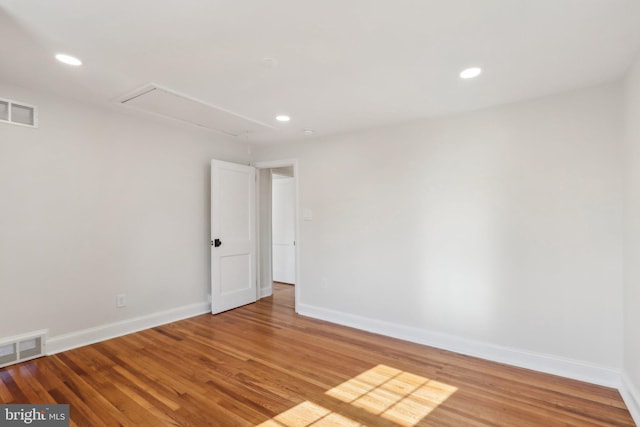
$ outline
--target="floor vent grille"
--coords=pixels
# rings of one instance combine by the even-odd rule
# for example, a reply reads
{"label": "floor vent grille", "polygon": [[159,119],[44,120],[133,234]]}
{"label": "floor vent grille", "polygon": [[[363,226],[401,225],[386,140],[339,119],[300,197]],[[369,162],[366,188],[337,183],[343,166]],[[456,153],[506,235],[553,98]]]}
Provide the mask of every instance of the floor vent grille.
{"label": "floor vent grille", "polygon": [[47,330],[41,330],[17,336],[0,339],[0,368],[32,359],[45,355]]}

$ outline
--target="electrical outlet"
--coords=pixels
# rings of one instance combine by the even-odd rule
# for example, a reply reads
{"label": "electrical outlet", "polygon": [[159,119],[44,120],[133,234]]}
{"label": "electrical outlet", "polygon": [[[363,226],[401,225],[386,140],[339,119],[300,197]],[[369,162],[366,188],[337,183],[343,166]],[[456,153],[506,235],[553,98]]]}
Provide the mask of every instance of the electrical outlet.
{"label": "electrical outlet", "polygon": [[118,308],[122,308],[126,306],[126,295],[124,294],[117,294],[116,297],[116,307]]}

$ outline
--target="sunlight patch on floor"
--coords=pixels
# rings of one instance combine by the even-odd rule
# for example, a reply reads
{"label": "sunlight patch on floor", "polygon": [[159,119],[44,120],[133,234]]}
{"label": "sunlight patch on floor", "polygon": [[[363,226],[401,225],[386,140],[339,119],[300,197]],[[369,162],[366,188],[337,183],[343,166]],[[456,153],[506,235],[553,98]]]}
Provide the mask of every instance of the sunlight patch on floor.
{"label": "sunlight patch on floor", "polygon": [[[379,416],[403,427],[413,427],[437,407],[457,391],[456,387],[384,365],[379,365],[329,390],[325,394],[338,400],[352,405],[369,413]],[[259,425],[259,427],[337,426],[361,426],[365,425],[312,402],[306,401]]]}
{"label": "sunlight patch on floor", "polygon": [[304,426],[325,427],[334,426],[357,427],[363,426],[361,424],[314,403],[306,401],[280,414],[275,417],[260,424],[256,427],[297,427]]}
{"label": "sunlight patch on floor", "polygon": [[394,422],[402,426],[410,427],[414,426],[434,409],[456,392],[456,387],[384,365],[379,365],[363,373],[330,390],[326,394]]}

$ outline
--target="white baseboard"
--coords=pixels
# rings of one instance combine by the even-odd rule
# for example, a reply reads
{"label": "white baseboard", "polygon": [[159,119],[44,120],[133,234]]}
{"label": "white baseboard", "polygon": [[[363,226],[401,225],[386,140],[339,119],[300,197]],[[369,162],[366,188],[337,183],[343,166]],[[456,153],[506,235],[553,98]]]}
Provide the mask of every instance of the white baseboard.
{"label": "white baseboard", "polygon": [[637,425],[640,426],[640,393],[638,389],[633,383],[626,373],[622,373],[622,383],[620,388],[620,392],[627,407],[632,417]]}
{"label": "white baseboard", "polygon": [[271,285],[269,286],[260,288],[260,298],[268,297],[272,295],[272,287]]}
{"label": "white baseboard", "polygon": [[[510,365],[561,376],[604,386],[618,388],[636,424],[640,425],[640,393],[628,376],[613,368],[599,366],[576,360],[545,354],[526,351],[429,331],[304,304],[297,304],[297,312],[302,315],[375,333]],[[210,312],[210,303],[203,302],[151,314],[57,336],[50,337],[47,341],[47,356],[135,332]],[[261,298],[272,294],[272,287],[260,289]]]}
{"label": "white baseboard", "polygon": [[64,351],[91,344],[113,338],[195,316],[211,312],[210,303],[203,302],[138,317],[104,325],[81,330],[74,332],[56,336],[50,337],[47,342],[47,355],[51,355]]}
{"label": "white baseboard", "polygon": [[600,385],[616,388],[620,387],[620,371],[614,368],[596,365],[581,361],[492,344],[382,321],[324,308],[317,307],[304,304],[297,304],[297,310],[299,314],[383,335],[493,361]]}

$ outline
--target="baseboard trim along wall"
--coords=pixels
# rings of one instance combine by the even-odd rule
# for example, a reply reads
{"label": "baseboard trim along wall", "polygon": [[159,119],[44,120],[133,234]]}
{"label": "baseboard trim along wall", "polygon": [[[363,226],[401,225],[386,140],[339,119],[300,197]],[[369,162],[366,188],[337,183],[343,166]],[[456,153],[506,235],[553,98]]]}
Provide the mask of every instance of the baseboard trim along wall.
{"label": "baseboard trim along wall", "polygon": [[122,321],[86,329],[66,334],[50,337],[47,343],[47,355],[50,355],[132,333],[180,320],[211,312],[210,303],[204,302],[180,307],[160,312],[128,319]]}
{"label": "baseboard trim along wall", "polygon": [[260,288],[260,294],[259,298],[261,298],[268,297],[272,295],[272,286],[266,286],[268,287],[264,287]]}
{"label": "baseboard trim along wall", "polygon": [[[329,309],[302,304],[297,304],[298,314],[391,337],[510,365],[619,389],[633,419],[640,427],[640,393],[628,377],[614,368],[599,366],[576,360],[545,354],[530,352],[467,339],[364,317]],[[202,302],[109,324],[51,337],[47,341],[47,356],[76,348],[210,312],[210,303]],[[272,288],[260,288],[260,297],[269,296],[272,292]]]}
{"label": "baseboard trim along wall", "polygon": [[576,360],[545,354],[526,351],[463,338],[391,323],[324,308],[317,307],[299,303],[296,307],[298,313],[302,315],[387,336],[451,351],[492,361],[560,376],[586,382],[614,388],[620,388],[620,371],[613,368],[599,366]]}
{"label": "baseboard trim along wall", "polygon": [[637,425],[640,426],[640,391],[636,388],[627,375],[623,373],[621,383],[620,392],[627,407],[632,417]]}

